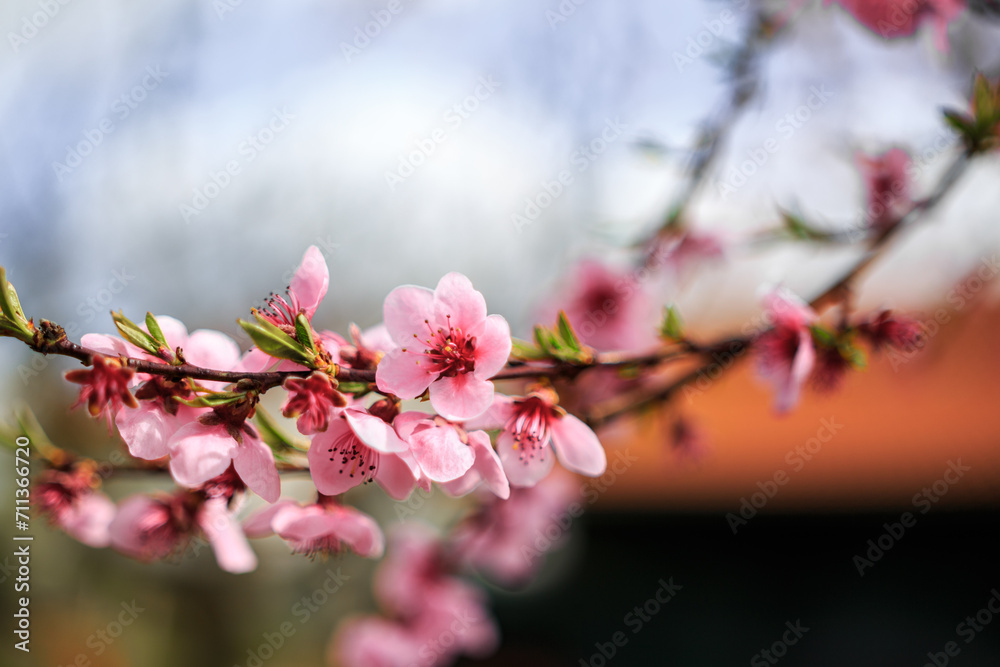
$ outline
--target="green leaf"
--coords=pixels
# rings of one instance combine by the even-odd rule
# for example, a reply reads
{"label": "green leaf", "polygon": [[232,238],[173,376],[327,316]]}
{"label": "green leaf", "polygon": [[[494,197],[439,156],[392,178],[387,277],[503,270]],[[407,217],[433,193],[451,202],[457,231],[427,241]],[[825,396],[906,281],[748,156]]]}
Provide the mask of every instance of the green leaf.
{"label": "green leaf", "polygon": [[799,215],[786,210],[780,210],[785,230],[794,238],[805,240],[825,240],[829,238],[829,234],[819,230],[808,224],[804,218]]}
{"label": "green leaf", "polygon": [[530,342],[514,338],[512,341],[512,349],[511,356],[517,359],[526,360],[538,360],[547,358],[547,356],[539,346]]}
{"label": "green leaf", "polygon": [[560,310],[557,321],[557,328],[560,339],[564,346],[574,351],[580,351],[582,347],[576,334],[566,315],[565,311]]}
{"label": "green leaf", "polygon": [[191,407],[206,407],[213,408],[238,403],[247,396],[241,392],[214,392],[209,394],[199,395],[191,399],[182,399],[175,396],[174,400]]}
{"label": "green leaf", "polygon": [[255,309],[253,313],[257,321],[256,323],[240,320],[238,322],[251,338],[257,347],[272,357],[290,360],[312,368],[315,354],[306,349],[303,345],[269,321],[261,316]]}
{"label": "green leaf", "polygon": [[308,451],[308,443],[304,443],[291,439],[277,424],[271,415],[258,406],[255,411],[254,420],[260,434],[262,441],[270,447],[277,457],[283,458],[283,454],[289,451]]}
{"label": "green leaf", "polygon": [[357,397],[369,393],[370,387],[368,383],[360,382],[340,382],[336,389],[342,393],[347,393],[355,395]]}
{"label": "green leaf", "polygon": [[153,355],[159,355],[160,344],[148,333],[143,330],[119,311],[118,313],[112,312],[113,319],[122,337],[129,342],[143,350]]}
{"label": "green leaf", "polygon": [[170,348],[159,325],[155,317],[151,312],[147,312],[145,319],[145,321],[149,334],[159,343],[163,346]]}
{"label": "green leaf", "polygon": [[946,123],[963,136],[968,136],[973,131],[973,127],[968,116],[961,112],[953,110],[946,109],[942,111]]}
{"label": "green leaf", "polygon": [[0,319],[0,328],[9,332],[11,336],[18,338],[25,342],[31,342],[33,338],[32,326],[25,316],[21,307],[15,290],[12,284],[7,281],[5,268],[0,265],[0,311],[2,315]]}
{"label": "green leaf", "polygon": [[660,328],[660,333],[661,337],[671,340],[681,340],[684,338],[682,322],[677,307],[672,304],[664,307],[664,318]]}
{"label": "green leaf", "polygon": [[307,349],[312,352],[316,352],[316,347],[312,332],[311,324],[303,313],[299,313],[295,319],[296,340],[300,343]]}
{"label": "green leaf", "polygon": [[818,343],[827,347],[833,347],[837,346],[837,340],[834,333],[818,325],[812,325],[810,328],[813,340]]}

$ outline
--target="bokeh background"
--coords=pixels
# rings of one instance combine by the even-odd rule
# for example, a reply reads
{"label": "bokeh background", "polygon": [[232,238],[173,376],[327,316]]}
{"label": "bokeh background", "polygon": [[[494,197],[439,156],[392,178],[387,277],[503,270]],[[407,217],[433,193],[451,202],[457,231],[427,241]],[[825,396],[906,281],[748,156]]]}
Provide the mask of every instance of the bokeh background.
{"label": "bokeh background", "polygon": [[[331,267],[331,289],[315,321],[337,331],[378,323],[384,294],[401,283],[432,285],[447,271],[464,271],[521,336],[577,258],[589,255],[625,262],[631,246],[663,222],[700,129],[728,94],[725,69],[754,11],[754,2],[462,2],[431,0],[365,1],[165,0],[159,3],[10,1],[0,6],[0,259],[29,314],[61,322],[72,334],[112,331],[111,308],[136,318],[149,309],[242,339],[235,322],[271,291],[283,288],[307,245],[319,245]],[[956,284],[1000,254],[1000,165],[995,155],[978,160],[961,183],[921,226],[905,234],[862,283],[859,308],[892,307],[929,317],[942,307],[949,316],[923,353],[896,363],[878,359],[834,396],[811,396],[789,418],[774,417],[768,393],[745,363],[679,405],[705,430],[709,451],[696,461],[677,457],[664,433],[673,412],[617,424],[602,435],[611,452],[629,451],[639,461],[605,484],[531,587],[517,593],[491,590],[506,643],[489,665],[597,665],[595,646],[625,628],[622,617],[671,577],[685,588],[609,664],[729,665],[750,662],[798,620],[811,629],[780,661],[789,665],[921,665],[956,637],[956,625],[983,608],[1000,582],[996,543],[1000,440],[997,281],[987,279],[958,305]],[[939,110],[965,106],[973,70],[1000,75],[1000,25],[982,1],[952,24],[948,54],[935,50],[929,31],[885,43],[838,8],[811,2],[797,11],[761,60],[759,93],[730,127],[722,152],[691,212],[695,227],[735,239],[776,224],[778,206],[797,210],[829,229],[849,226],[864,200],[854,154],[903,146],[919,161],[916,190],[929,190],[957,149]],[[258,542],[259,571],[239,577],[220,572],[206,550],[173,564],[143,565],[47,531],[37,518],[32,580],[33,652],[17,656],[5,640],[3,665],[245,665],[256,648],[337,568],[350,578],[265,664],[322,664],[333,627],[347,613],[371,610],[370,563],[353,557],[322,563],[291,556],[277,540]],[[727,262],[659,286],[658,299],[678,303],[694,336],[735,332],[759,312],[759,285],[780,282],[804,294],[814,293],[854,259],[857,251],[796,245],[733,251]],[[67,409],[75,394],[61,376],[70,360],[34,358],[10,340],[0,346],[0,420],[28,404],[55,441],[105,460],[119,447],[100,426]],[[958,460],[972,468],[862,577],[852,562]],[[985,626],[949,665],[996,665],[1000,658],[1000,623]],[[726,517],[783,469],[791,480],[735,533]],[[779,147],[737,191],[723,198],[719,185],[770,137]],[[574,181],[526,227],[512,221],[564,169]],[[826,419],[844,427],[797,470],[785,457],[817,435]],[[133,599],[144,611],[111,644],[93,640]],[[400,511],[379,494],[362,492],[351,498],[390,527]],[[778,125],[818,89],[830,93],[790,135]],[[435,495],[415,509],[430,520],[454,515],[462,505]],[[579,150],[613,126],[603,151],[581,160]],[[8,561],[0,560],[5,606],[14,596]],[[150,487],[147,479],[114,485],[115,496]],[[0,477],[3,499],[12,506],[12,473]]]}

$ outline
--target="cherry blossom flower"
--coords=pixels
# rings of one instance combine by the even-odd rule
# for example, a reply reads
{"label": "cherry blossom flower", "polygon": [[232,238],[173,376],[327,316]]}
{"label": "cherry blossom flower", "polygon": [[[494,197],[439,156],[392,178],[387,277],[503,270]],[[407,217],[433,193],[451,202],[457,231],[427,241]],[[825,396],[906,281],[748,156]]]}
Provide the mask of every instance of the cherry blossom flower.
{"label": "cherry blossom flower", "polygon": [[485,300],[480,292],[474,290],[468,278],[458,273],[449,273],[440,280],[435,290],[413,286],[398,287],[389,294],[384,304],[384,321],[394,344],[398,346],[387,354],[378,365],[376,379],[380,391],[391,393],[403,399],[413,399],[429,389],[431,406],[442,416],[450,420],[460,421],[482,414],[489,406],[493,396],[493,383],[488,380],[506,365],[511,349],[510,328],[500,315],[487,315]]}
{"label": "cherry blossom flower", "polygon": [[332,644],[331,652],[337,663],[346,667],[411,667],[416,664],[424,664],[414,662],[420,647],[420,637],[409,628],[401,623],[375,616],[368,616],[351,619],[340,626]]}
{"label": "cherry blossom flower", "polygon": [[177,484],[190,488],[195,488],[224,473],[231,464],[243,482],[258,495],[269,503],[275,502],[280,494],[280,482],[272,450],[261,441],[255,429],[246,422],[246,409],[236,409],[226,406],[201,415],[194,421],[178,429],[169,440],[168,445],[170,453],[170,471]]}
{"label": "cherry blossom flower", "polygon": [[396,347],[384,324],[377,325],[362,332],[355,324],[350,324],[350,335],[353,343],[340,346],[339,355],[342,363],[352,368],[361,369],[375,369],[382,358]]}
{"label": "cherry blossom flower", "polygon": [[580,489],[571,476],[565,473],[550,475],[533,487],[514,487],[508,500],[494,499],[484,504],[481,510],[462,523],[454,534],[453,543],[463,562],[504,586],[517,587],[527,583],[544,560],[537,555],[540,538],[551,544],[551,527],[556,517],[566,516],[569,506],[580,497]]}
{"label": "cherry blossom flower", "polygon": [[869,226],[877,231],[885,231],[896,224],[912,205],[910,197],[908,170],[910,163],[910,156],[903,149],[895,148],[875,156],[859,155],[857,159],[865,184],[867,199],[866,218]]}
{"label": "cherry blossom flower", "polygon": [[654,255],[657,265],[662,265],[676,276],[682,276],[696,266],[704,262],[722,260],[725,255],[725,246],[721,236],[712,233],[693,231],[687,231],[679,235],[675,235],[660,241]]}
{"label": "cherry blossom flower", "polygon": [[[419,469],[407,455],[408,446],[383,418],[357,407],[348,407],[337,412],[326,431],[319,433],[313,438],[307,456],[313,481],[319,492],[326,495],[337,495],[357,486],[374,480],[394,499],[406,499],[417,483]],[[391,408],[386,416],[391,419],[395,410]],[[372,405],[377,412],[386,405]]]}
{"label": "cherry blossom flower", "polygon": [[765,307],[773,324],[772,328],[759,335],[753,344],[757,354],[759,373],[761,377],[775,385],[777,391],[776,410],[780,413],[787,412],[797,403],[802,386],[813,369],[816,359],[816,352],[813,341],[810,326],[816,319],[815,313],[806,304],[786,290],[770,292],[765,298]]}
{"label": "cherry blossom flower", "polygon": [[[169,440],[183,426],[190,423],[207,410],[191,408],[178,402],[174,398],[190,399],[191,393],[185,381],[175,382],[159,376],[138,373],[135,380],[142,383],[135,392],[139,408],[118,410],[115,419],[118,429],[132,456],[146,460],[155,460],[169,455]],[[169,316],[157,316],[157,321],[167,342],[173,350],[181,348],[185,359],[193,365],[224,371],[237,369],[240,362],[240,352],[237,343],[223,333],[212,330],[198,330],[190,334],[183,323]],[[163,362],[120,338],[101,334],[87,334],[82,337],[82,345],[107,355],[122,355],[152,361]],[[200,384],[208,389],[217,390],[226,386],[221,382],[204,381]]]}
{"label": "cherry blossom flower", "polygon": [[556,393],[549,388],[541,388],[521,398],[514,398],[498,394],[488,412],[482,417],[466,423],[469,428],[502,429],[497,441],[498,454],[510,484],[517,486],[532,486],[551,472],[556,456],[565,469],[595,478],[605,472],[607,463],[605,453],[595,433],[581,420],[558,407]]}
{"label": "cherry blossom flower", "polygon": [[[483,658],[495,649],[499,640],[495,623],[486,609],[486,596],[480,589],[450,575],[441,544],[429,529],[418,524],[405,524],[393,533],[388,554],[376,572],[374,583],[376,597],[382,606],[404,623],[422,649],[436,647],[441,651],[425,664],[446,665],[460,654]],[[441,639],[445,633],[452,633],[447,647]]]}
{"label": "cherry blossom flower", "polygon": [[873,318],[861,323],[858,327],[859,334],[867,338],[875,352],[879,352],[887,348],[909,352],[921,346],[924,331],[921,324],[915,319],[894,314],[888,309],[880,312]]}
{"label": "cherry blossom flower", "polygon": [[180,553],[199,532],[204,534],[212,547],[220,567],[228,572],[243,573],[255,569],[257,561],[238,523],[227,508],[225,499],[218,497],[206,499],[195,494],[185,492],[168,497],[132,496],[122,502],[110,527],[111,545],[123,554],[144,561],[159,560]]}
{"label": "cherry blossom flower", "polygon": [[843,7],[859,22],[885,39],[891,39],[913,35],[921,24],[926,21],[932,24],[934,31],[934,42],[939,51],[945,52],[949,51],[948,38],[948,26],[966,6],[965,0],[825,0],[825,5],[835,2]]}
{"label": "cherry blossom flower", "polygon": [[633,272],[618,272],[595,260],[589,259],[579,263],[565,289],[542,308],[541,318],[554,321],[559,310],[564,310],[581,342],[599,351],[632,350],[649,349],[657,344],[655,333],[656,311],[646,289]]}
{"label": "cherry blossom flower", "polygon": [[347,402],[344,396],[337,391],[327,374],[319,372],[314,372],[305,378],[287,378],[282,385],[289,393],[289,397],[282,409],[283,416],[287,418],[297,418],[297,428],[304,436],[327,430],[334,409],[346,407]]}
{"label": "cherry blossom flower", "polygon": [[[295,319],[302,313],[310,323],[329,286],[329,270],[321,251],[315,246],[310,246],[306,251],[288,286],[284,296],[271,293],[264,306],[256,312],[290,336],[295,336]],[[289,360],[278,360],[254,346],[243,358],[240,365],[241,370],[252,372],[271,370],[289,371],[303,369],[301,365]],[[332,358],[336,357],[340,346],[346,344],[345,340],[335,332],[325,331],[316,336],[317,342]]]}
{"label": "cherry blossom flower", "polygon": [[340,553],[344,543],[362,557],[379,558],[384,552],[384,537],[380,528],[371,517],[353,508],[339,504],[331,497],[321,495],[317,503],[304,506],[290,500],[283,500],[252,516],[244,524],[244,530],[249,537],[264,537],[275,533],[289,543],[294,552],[312,557],[316,555],[327,556]]}
{"label": "cherry blossom flower", "polygon": [[108,359],[97,353],[93,358],[91,368],[68,371],[64,376],[68,381],[82,385],[78,399],[72,408],[86,403],[91,416],[96,417],[103,415],[107,421],[109,432],[112,424],[112,415],[126,406],[133,409],[139,406],[128,387],[134,374],[133,370],[125,366],[118,359]]}
{"label": "cherry blossom flower", "polygon": [[[401,414],[394,421],[393,425],[400,437],[409,444],[409,452],[418,465],[424,477],[433,482],[450,482],[458,479],[470,471],[476,461],[477,454],[470,445],[470,435],[460,426],[450,422],[441,417],[415,411]],[[481,443],[477,435],[477,442]]]}
{"label": "cherry blossom flower", "polygon": [[115,514],[115,504],[103,494],[94,490],[94,477],[92,472],[80,469],[70,471],[46,470],[39,475],[33,491],[33,496],[41,514],[74,538],[89,546],[97,548],[106,547],[110,542],[109,526]]}

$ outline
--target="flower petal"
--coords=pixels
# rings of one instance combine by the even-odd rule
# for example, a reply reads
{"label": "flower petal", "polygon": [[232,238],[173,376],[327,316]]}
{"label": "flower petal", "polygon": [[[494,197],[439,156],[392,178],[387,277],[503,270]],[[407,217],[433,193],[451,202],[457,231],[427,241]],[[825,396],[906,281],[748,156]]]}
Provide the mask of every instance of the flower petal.
{"label": "flower petal", "polygon": [[243,443],[236,446],[233,457],[233,463],[235,470],[244,483],[253,491],[267,502],[272,503],[276,502],[280,495],[280,478],[275,463],[273,452],[267,445],[254,437],[244,434]]}
{"label": "flower petal", "polygon": [[106,548],[110,542],[110,525],[116,514],[116,507],[112,501],[101,493],[89,492],[81,495],[59,519],[59,523],[64,531],[82,543],[95,548]]}
{"label": "flower petal", "polygon": [[408,448],[407,444],[399,438],[391,426],[380,418],[355,408],[347,408],[342,414],[353,432],[364,444],[379,452],[386,453],[403,451]]}
{"label": "flower petal", "polygon": [[364,557],[373,558],[378,558],[383,555],[385,548],[385,539],[382,531],[374,520],[366,514],[349,507],[342,507],[332,513],[335,520],[335,534],[351,547],[354,552]]}
{"label": "flower petal", "polygon": [[254,570],[257,565],[257,559],[246,538],[239,524],[227,509],[225,500],[221,498],[210,498],[203,505],[198,517],[198,522],[213,549],[220,568],[233,573],[244,573]]}
{"label": "flower petal", "polygon": [[414,337],[422,342],[429,334],[428,324],[434,316],[434,294],[430,289],[409,285],[398,287],[391,291],[384,302],[383,311],[384,322],[389,334],[395,343],[404,347],[415,342]]}
{"label": "flower petal", "polygon": [[[365,479],[362,475],[353,473],[355,465],[363,467],[374,464],[374,452],[366,447],[356,436],[345,419],[338,418],[331,421],[327,430],[314,436],[307,454],[311,477],[318,491],[326,495],[338,495],[363,483]],[[344,458],[348,458],[356,448],[362,460],[343,462]]]}
{"label": "flower petal", "polygon": [[509,325],[501,315],[491,315],[485,319],[481,325],[471,330],[470,334],[476,337],[474,377],[485,380],[491,378],[505,366],[511,353],[512,343]]}
{"label": "flower petal", "polygon": [[[154,460],[167,456],[170,452],[168,444],[171,438],[180,427],[184,426],[187,422],[179,418],[180,410],[177,415],[169,415],[154,402],[141,401],[138,408],[121,408],[116,415],[116,425],[132,456],[146,460]],[[190,413],[193,419],[194,410]]]}
{"label": "flower petal", "polygon": [[243,523],[243,531],[248,537],[255,538],[261,538],[274,534],[274,530],[272,526],[272,522],[276,514],[283,509],[290,507],[298,507],[298,503],[289,499],[281,500],[254,514],[247,518]]}
{"label": "flower petal", "polygon": [[776,409],[778,413],[785,413],[791,410],[798,401],[802,386],[811,372],[815,363],[816,354],[811,335],[807,329],[803,329],[800,333],[798,346],[789,371],[785,377],[780,379],[778,386],[778,393],[776,399]]}
{"label": "flower petal", "polygon": [[473,465],[475,456],[471,449],[460,440],[457,432],[453,427],[445,425],[416,431],[410,438],[410,451],[424,473],[429,479],[439,482],[446,482],[456,479],[466,473]]}
{"label": "flower petal", "polygon": [[376,481],[390,497],[396,500],[406,500],[414,489],[421,475],[420,469],[414,458],[406,452],[398,454],[386,454],[381,456],[375,478]]}
{"label": "flower petal", "polygon": [[482,294],[474,289],[472,283],[465,275],[455,272],[451,272],[441,278],[434,292],[434,309],[435,319],[431,321],[438,326],[444,327],[448,324],[455,328],[461,328],[464,332],[469,332],[483,322],[487,315],[487,308],[485,300]]}
{"label": "flower petal", "polygon": [[422,355],[411,352],[403,352],[401,348],[397,348],[383,358],[379,363],[376,370],[376,383],[380,391],[394,394],[402,399],[413,399],[423,393],[438,375],[427,371],[425,365],[421,365]]}
{"label": "flower petal", "polygon": [[533,486],[548,475],[554,465],[555,457],[548,447],[542,449],[539,455],[522,461],[520,457],[520,451],[515,448],[515,442],[513,436],[508,432],[504,431],[499,435],[497,443],[498,454],[510,485],[528,487]]}
{"label": "flower petal", "polygon": [[489,430],[502,428],[513,415],[514,409],[514,398],[495,392],[492,404],[488,410],[482,414],[465,422],[464,427],[468,430],[474,430],[478,429]]}
{"label": "flower petal", "polygon": [[180,485],[191,488],[196,487],[221,474],[229,467],[237,442],[220,426],[206,426],[198,422],[192,422],[179,429],[170,440],[168,444],[171,453],[170,470],[175,481]]}
{"label": "flower petal", "polygon": [[321,252],[316,246],[311,246],[306,250],[301,263],[293,277],[289,286],[289,291],[298,301],[298,306],[306,311],[307,318],[311,320],[314,313],[327,292],[329,283],[329,272],[326,261]]}
{"label": "flower petal", "polygon": [[442,377],[430,385],[430,401],[433,408],[443,417],[451,421],[465,421],[476,417],[487,411],[492,403],[494,392],[493,382],[478,379],[468,372],[450,377]]}
{"label": "flower petal", "polygon": [[469,442],[475,456],[475,461],[473,468],[479,475],[490,491],[502,499],[507,499],[511,493],[508,481],[503,469],[502,462],[492,446],[488,435],[482,431],[469,432]]}
{"label": "flower petal", "polygon": [[241,353],[238,345],[227,335],[219,331],[202,329],[194,332],[189,336],[183,348],[185,359],[191,364],[215,370],[234,370],[240,362]]}
{"label": "flower petal", "polygon": [[607,464],[605,451],[593,430],[578,418],[567,413],[560,418],[550,421],[550,427],[552,434],[551,443],[562,466],[571,471],[593,477],[601,476],[605,471]]}

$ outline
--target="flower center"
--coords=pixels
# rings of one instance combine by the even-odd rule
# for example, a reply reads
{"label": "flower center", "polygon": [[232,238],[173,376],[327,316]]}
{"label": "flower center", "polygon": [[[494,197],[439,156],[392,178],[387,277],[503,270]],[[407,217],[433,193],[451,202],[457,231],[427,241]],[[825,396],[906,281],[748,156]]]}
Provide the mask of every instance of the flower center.
{"label": "flower center", "polygon": [[476,338],[467,335],[461,328],[452,326],[449,314],[446,318],[448,323],[447,329],[441,328],[433,329],[428,320],[424,320],[428,330],[428,336],[424,342],[427,346],[423,353],[428,362],[427,371],[447,377],[455,376],[461,373],[470,373],[474,371],[475,361]]}
{"label": "flower center", "polygon": [[515,402],[516,407],[514,413],[508,420],[504,426],[505,430],[511,433],[515,441],[515,448],[519,450],[521,461],[526,463],[537,455],[540,459],[544,459],[550,436],[550,422],[553,417],[553,409],[540,398],[535,396],[530,396],[521,401]]}
{"label": "flower center", "polygon": [[263,308],[259,311],[262,316],[276,326],[284,330],[294,332],[295,328],[295,320],[301,309],[296,297],[289,289],[286,293],[287,299],[283,296],[274,293],[270,294]]}
{"label": "flower center", "polygon": [[338,474],[361,479],[361,485],[371,482],[378,468],[380,457],[378,452],[366,446],[352,433],[348,432],[340,436],[328,449],[329,461],[335,465],[339,465]]}

